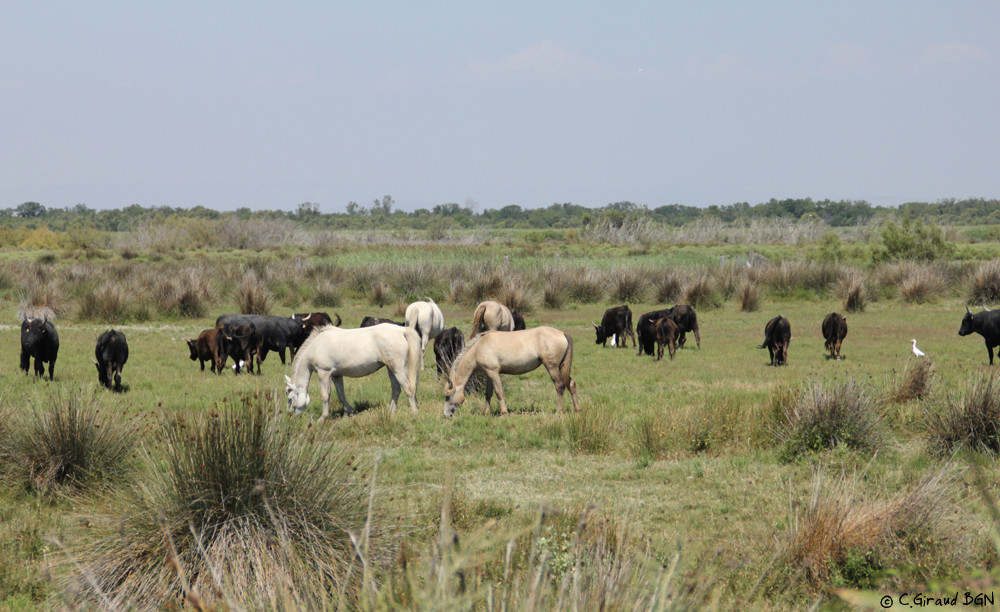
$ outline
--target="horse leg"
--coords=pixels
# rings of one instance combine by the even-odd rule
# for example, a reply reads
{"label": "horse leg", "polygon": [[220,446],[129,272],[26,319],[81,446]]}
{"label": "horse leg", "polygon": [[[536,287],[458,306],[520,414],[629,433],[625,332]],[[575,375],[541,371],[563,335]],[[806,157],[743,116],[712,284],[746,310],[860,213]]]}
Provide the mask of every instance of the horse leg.
{"label": "horse leg", "polygon": [[395,392],[394,399],[398,397],[400,387],[405,394],[406,394],[412,413],[418,413],[416,398],[416,388],[410,388],[407,382],[407,376],[405,366],[398,371],[387,367],[391,380],[398,386]]}
{"label": "horse leg", "polygon": [[700,335],[699,330],[696,326],[692,331],[693,331],[696,341],[697,348],[700,350]]}
{"label": "horse leg", "polygon": [[319,370],[317,372],[322,403],[322,411],[321,420],[326,419],[329,415],[329,409],[331,385],[331,372]]}
{"label": "horse leg", "polygon": [[491,402],[494,392],[492,379],[488,377],[486,382],[486,386],[484,392],[485,397],[486,401],[486,405],[484,409],[484,414],[488,416],[491,412]]}
{"label": "horse leg", "polygon": [[559,413],[563,413],[563,397],[565,389],[567,385],[564,379],[564,374],[560,369],[558,364],[554,364],[545,363],[545,367],[551,378],[557,394],[557,408]]}
{"label": "horse leg", "polygon": [[487,388],[487,409],[489,409],[489,395],[491,391],[496,394],[500,408],[501,415],[507,415],[508,412],[501,384],[499,371],[489,370],[484,370],[490,383]]}
{"label": "horse leg", "polygon": [[344,393],[343,381],[343,377],[339,376],[334,376],[332,379],[339,399],[344,409],[345,416],[352,416],[357,414],[356,410],[348,401]]}
{"label": "horse leg", "polygon": [[395,412],[397,405],[397,401],[401,388],[396,376],[392,369],[387,368],[387,371],[391,387],[391,400],[389,406],[390,412]]}

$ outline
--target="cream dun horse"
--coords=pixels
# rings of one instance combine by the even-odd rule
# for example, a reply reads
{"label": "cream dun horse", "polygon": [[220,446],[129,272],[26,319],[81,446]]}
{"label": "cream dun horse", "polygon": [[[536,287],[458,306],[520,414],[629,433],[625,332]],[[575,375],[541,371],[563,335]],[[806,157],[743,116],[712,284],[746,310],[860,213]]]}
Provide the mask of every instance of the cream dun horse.
{"label": "cream dun horse", "polygon": [[328,326],[315,330],[301,347],[292,363],[292,376],[285,376],[288,409],[300,414],[308,406],[310,399],[307,390],[313,372],[318,373],[322,403],[322,418],[328,417],[332,380],[346,416],[357,412],[344,396],[343,377],[364,377],[386,366],[391,386],[390,410],[394,412],[401,388],[406,395],[412,412],[417,413],[416,393],[420,363],[420,338],[415,330],[392,324],[380,324],[374,326],[356,329],[344,329]]}
{"label": "cream dun horse", "polygon": [[575,411],[580,411],[575,381],[571,377],[573,346],[571,337],[564,332],[550,327],[538,327],[530,329],[508,332],[490,331],[477,337],[456,357],[445,391],[444,416],[450,418],[465,398],[465,385],[475,370],[482,370],[486,375],[488,380],[485,393],[488,413],[491,407],[492,394],[496,393],[502,414],[508,414],[505,398],[501,385],[500,374],[524,374],[544,365],[556,388],[558,412],[563,413],[563,392],[569,388]]}
{"label": "cream dun horse", "polygon": [[512,314],[508,307],[496,301],[489,300],[479,303],[474,313],[472,330],[469,336],[470,339],[480,333],[493,330],[508,331],[512,331],[514,327],[514,322]]}

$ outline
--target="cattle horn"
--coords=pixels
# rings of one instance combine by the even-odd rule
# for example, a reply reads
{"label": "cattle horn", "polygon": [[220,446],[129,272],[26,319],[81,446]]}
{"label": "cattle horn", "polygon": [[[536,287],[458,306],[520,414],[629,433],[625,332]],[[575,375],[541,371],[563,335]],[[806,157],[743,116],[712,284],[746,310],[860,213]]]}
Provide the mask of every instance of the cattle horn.
{"label": "cattle horn", "polygon": [[968,314],[971,314],[971,312],[967,304],[966,309]]}
{"label": "cattle horn", "polygon": [[599,326],[595,323],[592,321],[592,324],[595,329],[597,329]]}
{"label": "cattle horn", "polygon": [[336,318],[336,323],[334,323],[334,326],[338,327],[342,324],[342,320],[339,314],[335,312],[334,315]]}

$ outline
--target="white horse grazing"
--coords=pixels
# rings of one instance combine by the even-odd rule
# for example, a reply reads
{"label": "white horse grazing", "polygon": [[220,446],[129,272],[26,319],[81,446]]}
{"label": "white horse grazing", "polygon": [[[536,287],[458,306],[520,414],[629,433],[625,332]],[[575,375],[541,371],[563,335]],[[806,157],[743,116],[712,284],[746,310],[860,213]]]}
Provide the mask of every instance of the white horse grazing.
{"label": "white horse grazing", "polygon": [[514,321],[512,313],[507,306],[495,301],[487,300],[479,304],[474,312],[472,332],[468,335],[470,339],[480,333],[493,330],[506,331],[513,331],[514,327]]}
{"label": "white horse grazing", "polygon": [[348,329],[326,326],[313,332],[299,350],[292,364],[292,377],[286,376],[288,408],[300,414],[311,401],[307,391],[313,371],[318,373],[322,403],[322,419],[329,415],[331,379],[346,415],[356,415],[355,409],[346,399],[343,386],[343,377],[363,377],[373,373],[385,366],[388,371],[391,387],[390,411],[394,411],[401,388],[408,398],[412,412],[417,413],[416,394],[420,357],[420,338],[414,330],[391,324],[381,324],[365,328]]}
{"label": "white horse grazing", "polygon": [[425,301],[420,301],[409,304],[405,312],[405,327],[414,328],[420,336],[420,347],[421,357],[420,366],[423,370],[423,358],[429,341],[435,338],[445,330],[445,323],[443,313],[433,300],[429,298]]}
{"label": "white horse grazing", "polygon": [[496,393],[502,414],[508,413],[499,374],[525,374],[544,364],[555,386],[558,411],[563,413],[563,395],[566,388],[570,390],[575,412],[580,410],[575,382],[571,377],[573,346],[571,336],[559,330],[544,326],[531,329],[509,332],[487,331],[476,338],[456,357],[445,393],[444,417],[451,417],[465,398],[465,385],[475,370],[483,370],[488,380],[485,395],[489,413],[492,394]]}

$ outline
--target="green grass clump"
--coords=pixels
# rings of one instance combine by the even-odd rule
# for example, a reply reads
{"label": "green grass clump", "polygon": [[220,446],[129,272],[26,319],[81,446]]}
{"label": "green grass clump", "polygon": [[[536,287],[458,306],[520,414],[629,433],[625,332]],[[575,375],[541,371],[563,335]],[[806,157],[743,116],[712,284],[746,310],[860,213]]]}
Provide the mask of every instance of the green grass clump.
{"label": "green grass clump", "polygon": [[47,407],[29,407],[5,427],[1,440],[0,456],[7,456],[5,475],[11,482],[28,490],[35,490],[47,493],[66,487],[82,489],[96,483],[118,480],[130,471],[136,436],[135,428],[131,422],[109,413],[102,415],[95,403],[86,400],[80,395],[74,395],[66,399],[56,396]]}
{"label": "green grass clump", "polygon": [[1000,390],[997,386],[995,376],[981,378],[968,384],[965,392],[960,398],[947,402],[936,410],[929,410],[925,419],[929,446],[936,455],[947,456],[962,446],[976,452],[995,457],[1000,453]]}
{"label": "green grass clump", "polygon": [[108,534],[79,553],[76,560],[85,571],[86,580],[80,580],[81,593],[90,600],[125,608],[151,608],[187,601],[197,607],[239,604],[257,609],[278,606],[311,607],[335,594],[356,601],[355,556],[364,551],[367,560],[380,557],[368,545],[372,531],[366,526],[368,490],[357,474],[354,458],[341,453],[333,443],[271,415],[273,398],[247,394],[218,411],[189,419],[179,417],[163,425],[163,457],[144,483],[107,502]]}
{"label": "green grass clump", "polygon": [[856,382],[850,380],[845,382],[831,385],[814,383],[791,408],[784,411],[784,422],[779,431],[779,438],[783,441],[782,458],[790,460],[805,453],[832,449],[842,445],[850,449],[870,452],[879,448],[883,438],[883,426],[876,401]]}

